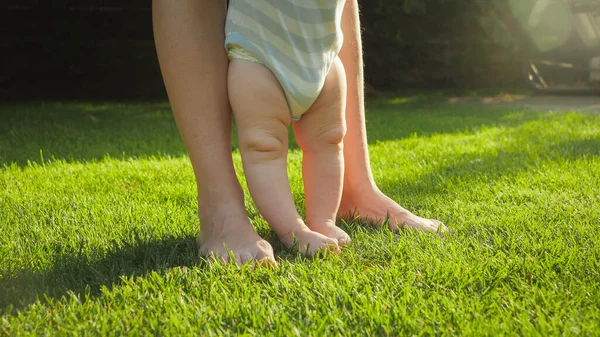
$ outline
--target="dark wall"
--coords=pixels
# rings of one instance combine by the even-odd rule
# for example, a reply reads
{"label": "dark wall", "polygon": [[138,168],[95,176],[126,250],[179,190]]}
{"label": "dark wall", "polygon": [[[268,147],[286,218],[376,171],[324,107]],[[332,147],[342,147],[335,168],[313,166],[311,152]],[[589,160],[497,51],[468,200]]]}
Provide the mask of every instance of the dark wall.
{"label": "dark wall", "polygon": [[[516,41],[510,31],[502,28],[505,24],[501,19],[509,19],[490,1],[420,0],[391,1],[385,0],[366,0],[362,2],[362,16],[364,52],[368,82],[377,88],[392,89],[409,87],[430,88],[475,88],[513,85],[520,80],[520,56],[514,49]],[[485,18],[497,25],[486,31],[481,23]],[[421,5],[408,8],[408,3]]]}
{"label": "dark wall", "polygon": [[[68,1],[4,0],[0,6],[0,51],[4,59],[0,76],[0,99],[7,99],[134,98],[161,99],[166,97],[153,45],[150,0],[108,1],[104,0]],[[503,85],[514,82],[513,55],[489,40],[475,19],[481,14],[471,1],[452,1],[436,0],[424,1],[430,5],[425,12],[406,12],[402,1],[362,0],[361,4],[367,81],[378,90],[393,90],[409,87],[473,87]]]}
{"label": "dark wall", "polygon": [[67,98],[140,98],[165,97],[164,89],[153,44],[151,14],[149,1],[18,1],[14,0],[2,5],[0,12],[0,51],[4,58],[0,80],[0,97],[22,99]]}

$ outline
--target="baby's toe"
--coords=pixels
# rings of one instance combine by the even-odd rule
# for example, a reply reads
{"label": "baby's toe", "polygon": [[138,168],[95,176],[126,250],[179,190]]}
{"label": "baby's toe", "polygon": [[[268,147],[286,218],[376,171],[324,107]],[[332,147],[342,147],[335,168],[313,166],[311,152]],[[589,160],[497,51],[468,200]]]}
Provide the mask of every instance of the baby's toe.
{"label": "baby's toe", "polygon": [[339,245],[345,245],[350,244],[352,240],[348,234],[342,231],[338,237],[337,240]]}
{"label": "baby's toe", "polygon": [[324,246],[320,249],[325,251],[337,253],[340,252],[340,249],[338,240],[334,238],[327,238],[324,245]]}
{"label": "baby's toe", "polygon": [[327,237],[324,242],[325,245],[328,246],[338,246],[339,244],[338,239],[334,238],[331,238]]}

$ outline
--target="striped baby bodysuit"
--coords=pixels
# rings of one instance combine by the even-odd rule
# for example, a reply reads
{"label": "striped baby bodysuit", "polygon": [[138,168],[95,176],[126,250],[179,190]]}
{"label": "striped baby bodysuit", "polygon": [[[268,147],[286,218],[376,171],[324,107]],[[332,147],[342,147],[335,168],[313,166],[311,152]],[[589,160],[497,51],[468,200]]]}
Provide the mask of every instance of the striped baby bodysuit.
{"label": "striped baby bodysuit", "polygon": [[297,119],[310,108],[320,94],[331,65],[339,53],[343,40],[341,29],[341,16],[345,0],[230,0],[225,29],[226,36],[225,45],[229,58],[249,60],[263,64],[272,71],[278,80],[285,94],[292,118]]}

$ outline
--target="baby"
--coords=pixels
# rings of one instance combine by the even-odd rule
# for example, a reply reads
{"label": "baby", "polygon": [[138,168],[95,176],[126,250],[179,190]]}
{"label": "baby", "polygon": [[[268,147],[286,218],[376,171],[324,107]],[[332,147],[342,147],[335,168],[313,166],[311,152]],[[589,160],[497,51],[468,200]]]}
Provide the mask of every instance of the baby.
{"label": "baby", "polygon": [[[227,17],[225,46],[230,60],[228,76],[228,92],[237,127],[241,156],[249,191],[260,212],[284,244],[290,247],[297,243],[301,252],[310,255],[322,249],[339,250],[339,246],[350,242],[349,236],[335,224],[341,197],[344,166],[342,148],[346,127],[344,118],[346,89],[345,71],[337,55],[342,45],[341,18],[344,0],[230,0]],[[287,175],[288,128],[291,123],[296,140],[303,153],[302,177],[304,182],[306,206],[306,222],[301,218],[294,204]]]}

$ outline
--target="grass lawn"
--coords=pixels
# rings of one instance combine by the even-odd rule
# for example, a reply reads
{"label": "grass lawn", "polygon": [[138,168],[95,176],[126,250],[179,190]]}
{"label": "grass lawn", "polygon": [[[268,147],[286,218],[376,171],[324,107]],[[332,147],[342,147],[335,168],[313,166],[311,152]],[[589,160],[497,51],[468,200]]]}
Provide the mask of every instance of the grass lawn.
{"label": "grass lawn", "polygon": [[[247,210],[258,232],[272,242],[281,267],[275,270],[241,268],[208,264],[199,258],[195,241],[197,226],[194,176],[167,103],[37,103],[0,106],[0,335],[28,336],[43,335],[281,335],[600,335],[600,115],[565,111],[552,113],[496,106],[452,105],[391,99],[371,102],[367,115],[371,157],[376,181],[389,196],[422,216],[439,218],[456,232],[444,239],[419,232],[376,230],[355,220],[338,223],[350,233],[354,242],[339,255],[323,259],[302,258],[283,248],[247,197]],[[289,158],[290,177],[296,203],[303,208],[300,172],[301,154],[294,145]],[[241,175],[240,153],[232,147],[236,165]]]}

